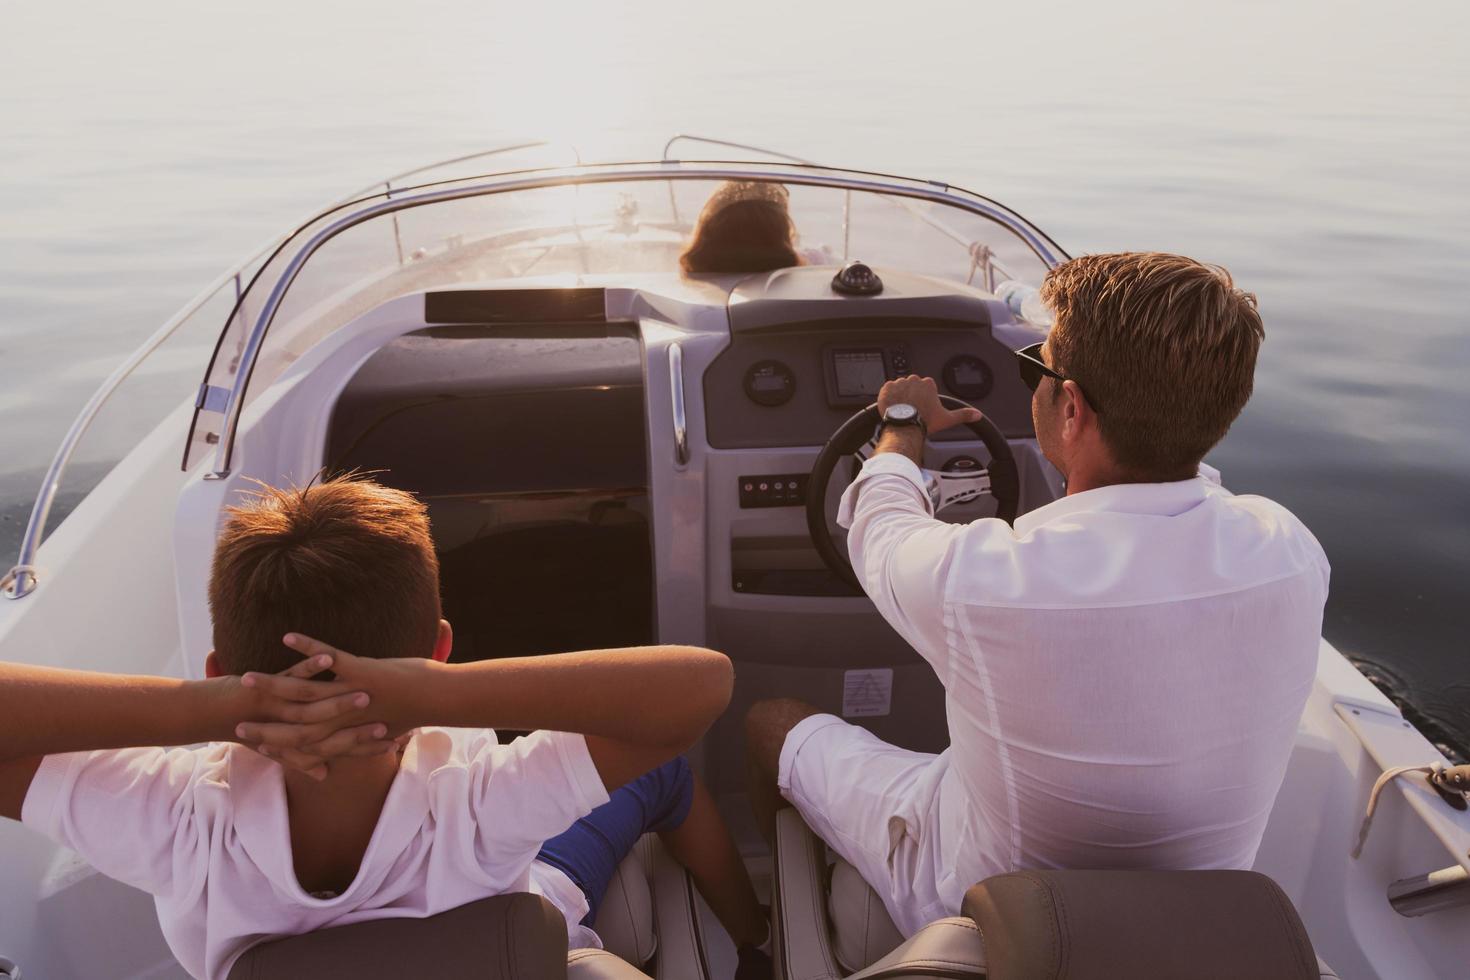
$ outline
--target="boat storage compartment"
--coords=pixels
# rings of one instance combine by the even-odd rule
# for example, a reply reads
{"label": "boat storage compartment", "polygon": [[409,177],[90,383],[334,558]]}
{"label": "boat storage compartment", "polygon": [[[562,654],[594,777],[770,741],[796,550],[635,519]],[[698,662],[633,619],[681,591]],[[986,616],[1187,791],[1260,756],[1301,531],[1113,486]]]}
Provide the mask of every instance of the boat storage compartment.
{"label": "boat storage compartment", "polygon": [[433,326],[401,337],[372,354],[349,383],[332,411],[325,462],[328,473],[360,471],[385,484],[413,492],[428,505],[440,562],[445,616],[455,628],[455,661],[643,644],[653,642],[653,589],[641,342],[632,323]]}

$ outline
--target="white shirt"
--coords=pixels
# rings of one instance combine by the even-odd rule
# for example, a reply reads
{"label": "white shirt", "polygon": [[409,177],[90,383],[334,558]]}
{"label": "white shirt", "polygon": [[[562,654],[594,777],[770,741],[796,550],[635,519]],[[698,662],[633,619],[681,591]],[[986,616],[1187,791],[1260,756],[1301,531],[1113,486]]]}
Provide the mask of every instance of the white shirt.
{"label": "white shirt", "polygon": [[609,799],[581,735],[539,732],[500,746],[493,731],[425,728],[409,742],[356,877],[344,893],[322,899],[303,892],[294,871],[283,777],[279,766],[238,745],[219,743],[192,749],[132,749],[47,756],[35,775],[23,805],[22,822],[76,851],[102,873],[153,894],[163,933],[176,958],[192,976],[223,980],[242,951],[266,939],[387,917],[425,917],[498,893],[526,891],[544,895],[564,913],[571,929],[588,911],[582,892],[560,871],[535,860],[542,843]]}
{"label": "white shirt", "polygon": [[1234,495],[1204,477],[1173,483],[1115,485],[1071,495],[1018,517],[1013,528],[994,518],[956,526],[932,518],[919,467],[899,453],[871,457],[844,495],[839,512],[854,567],[878,610],[935,669],[944,686],[951,744],[898,810],[918,844],[916,895],[932,895],[955,915],[966,888],[990,875],[1022,868],[1238,869],[1251,867],[1291,752],[1296,729],[1314,678],[1330,568],[1311,532],[1283,507],[1260,497]]}

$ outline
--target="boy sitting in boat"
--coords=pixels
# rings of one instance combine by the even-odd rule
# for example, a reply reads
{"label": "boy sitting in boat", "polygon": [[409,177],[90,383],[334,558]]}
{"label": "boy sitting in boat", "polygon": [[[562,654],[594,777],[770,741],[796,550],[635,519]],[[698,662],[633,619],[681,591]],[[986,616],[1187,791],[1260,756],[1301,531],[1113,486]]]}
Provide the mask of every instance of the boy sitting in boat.
{"label": "boy sitting in boat", "polygon": [[[769,975],[769,961],[753,947],[766,941],[767,924],[737,852],[709,797],[679,753],[701,735],[728,703],[733,675],[728,658],[704,649],[664,646],[449,665],[452,630],[440,617],[438,568],[425,509],[413,496],[365,481],[336,480],[303,490],[261,489],[254,501],[233,510],[215,552],[210,588],[214,643],[204,682],[0,665],[0,714],[7,722],[0,762],[0,810],[78,852],[101,872],[154,895],[164,934],[180,963],[195,977],[224,978],[242,951],[263,939],[386,917],[425,917],[496,893],[530,891],[543,895],[566,915],[572,946],[599,944],[589,927],[614,871],[643,832],[658,832],[742,949],[742,976]],[[490,726],[534,732],[502,746]],[[308,632],[356,653],[350,656],[291,630]],[[143,747],[204,743],[195,749]]]}

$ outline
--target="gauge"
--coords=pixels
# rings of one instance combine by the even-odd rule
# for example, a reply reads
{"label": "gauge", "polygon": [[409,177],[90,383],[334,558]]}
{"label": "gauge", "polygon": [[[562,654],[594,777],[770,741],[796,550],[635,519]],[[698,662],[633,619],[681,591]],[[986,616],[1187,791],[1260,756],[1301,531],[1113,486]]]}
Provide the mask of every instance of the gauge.
{"label": "gauge", "polygon": [[768,407],[776,407],[784,404],[790,400],[795,391],[796,381],[791,369],[781,362],[774,360],[765,360],[756,363],[747,370],[744,379],[744,391],[750,400],[760,405]]}
{"label": "gauge", "polygon": [[946,388],[957,397],[970,402],[983,400],[992,390],[994,378],[991,368],[980,358],[969,355],[958,355],[946,362],[942,371],[943,380]]}

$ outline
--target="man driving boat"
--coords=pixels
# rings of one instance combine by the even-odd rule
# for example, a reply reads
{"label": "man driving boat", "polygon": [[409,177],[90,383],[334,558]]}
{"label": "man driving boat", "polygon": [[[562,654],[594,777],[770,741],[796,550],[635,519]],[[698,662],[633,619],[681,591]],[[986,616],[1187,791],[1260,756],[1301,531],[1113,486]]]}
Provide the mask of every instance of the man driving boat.
{"label": "man driving boat", "polygon": [[1316,539],[1289,511],[1270,500],[1228,493],[1201,463],[1248,402],[1263,328],[1254,296],[1237,289],[1227,271],[1167,253],[1088,255],[1053,269],[1041,293],[1057,321],[1046,342],[1016,353],[1031,391],[1038,448],[1066,479],[1067,496],[1006,523],[994,517],[956,526],[935,518],[919,466],[927,434],[980,418],[978,410],[946,410],[931,379],[911,376],[885,383],[877,400],[883,419],[875,453],[843,496],[839,511],[855,572],[880,613],[931,664],[945,688],[950,747],[938,755],[904,750],[801,701],[759,701],[747,716],[754,806],[769,838],[781,797],[877,891],[905,937],[937,918],[958,913],[965,889],[990,875],[1023,868],[1250,868],[1286,768],[1296,728],[1314,677],[1330,568]]}

